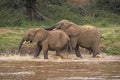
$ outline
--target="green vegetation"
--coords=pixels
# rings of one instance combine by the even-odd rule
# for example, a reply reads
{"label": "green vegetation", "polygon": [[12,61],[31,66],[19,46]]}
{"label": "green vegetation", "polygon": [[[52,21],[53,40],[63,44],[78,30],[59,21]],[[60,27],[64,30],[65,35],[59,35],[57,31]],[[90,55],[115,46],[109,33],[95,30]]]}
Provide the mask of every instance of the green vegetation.
{"label": "green vegetation", "polygon": [[106,49],[107,53],[112,54],[120,54],[120,47],[114,46],[110,46],[112,47],[109,47]]}
{"label": "green vegetation", "polygon": [[[75,23],[80,25],[89,24],[96,26],[102,33],[105,38],[110,39],[110,40],[104,40],[103,38],[101,43],[103,43],[106,47],[106,52],[112,54],[120,54],[120,14],[119,7],[113,6],[112,8],[111,3],[113,2],[109,2],[110,4],[101,4],[99,4],[104,2],[98,2],[101,0],[98,0],[95,2],[83,8],[77,7],[79,6],[74,6],[69,2],[67,1],[63,3],[60,5],[58,5],[50,3],[49,4],[45,2],[45,0],[38,0],[37,6],[44,15],[51,19],[51,21],[47,21],[41,20],[42,19],[38,16],[36,20],[32,21],[31,22],[25,14],[24,15],[25,11],[23,7],[17,9],[10,7],[9,7],[6,5],[1,8],[0,9],[0,29],[6,29],[13,30],[13,31],[2,34],[0,34],[0,50],[8,49],[12,47],[17,47],[22,37],[29,28],[42,27],[48,27],[52,25],[58,21],[62,19],[67,19],[74,22]],[[0,3],[0,4],[7,3],[8,3],[9,0],[2,1],[4,2]],[[114,3],[118,5],[119,5],[120,1],[118,0],[118,3]],[[110,7],[104,7],[109,5]],[[113,1],[114,0],[107,0],[109,1]],[[111,39],[113,41],[110,41]],[[41,1],[42,1],[42,5],[41,2]]]}
{"label": "green vegetation", "polygon": [[103,38],[101,42],[106,46],[106,53],[111,54],[120,54],[120,26],[116,26],[118,27],[114,26],[112,27],[105,27],[107,28],[100,27],[99,29],[102,33],[103,36],[109,40],[105,40]]}

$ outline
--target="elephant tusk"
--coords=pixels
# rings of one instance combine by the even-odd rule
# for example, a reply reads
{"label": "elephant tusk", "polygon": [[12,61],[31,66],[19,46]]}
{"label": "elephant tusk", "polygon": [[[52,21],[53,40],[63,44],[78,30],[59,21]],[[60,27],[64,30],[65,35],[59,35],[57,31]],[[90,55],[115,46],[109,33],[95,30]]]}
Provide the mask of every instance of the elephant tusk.
{"label": "elephant tusk", "polygon": [[25,41],[22,43],[25,44],[27,42]]}
{"label": "elephant tusk", "polygon": [[55,30],[57,30],[57,28],[52,29]]}

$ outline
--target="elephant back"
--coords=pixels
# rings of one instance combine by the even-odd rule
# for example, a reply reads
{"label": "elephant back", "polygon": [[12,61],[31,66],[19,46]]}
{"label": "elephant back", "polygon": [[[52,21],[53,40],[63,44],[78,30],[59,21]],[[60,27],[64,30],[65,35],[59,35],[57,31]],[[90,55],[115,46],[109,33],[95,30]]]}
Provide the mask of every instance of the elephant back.
{"label": "elephant back", "polygon": [[97,28],[91,25],[85,25],[81,26],[81,31],[79,32],[81,32],[79,36],[79,42],[83,44],[81,45],[85,45],[83,46],[88,45],[86,46],[94,44],[95,43],[99,43],[101,37],[101,33],[97,30]]}
{"label": "elephant back", "polygon": [[63,40],[67,39],[65,40],[70,40],[70,39],[66,33],[64,31],[60,30],[51,30],[53,31],[48,31],[50,39],[51,38],[55,38],[58,39],[56,38],[61,39],[65,39]]}

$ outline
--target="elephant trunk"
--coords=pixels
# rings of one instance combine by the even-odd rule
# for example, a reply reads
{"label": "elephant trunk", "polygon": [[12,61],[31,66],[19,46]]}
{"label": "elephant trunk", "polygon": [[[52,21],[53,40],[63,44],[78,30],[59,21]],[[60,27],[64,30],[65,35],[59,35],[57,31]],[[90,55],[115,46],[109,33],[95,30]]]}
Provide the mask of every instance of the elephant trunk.
{"label": "elephant trunk", "polygon": [[52,30],[56,27],[54,26],[47,28],[43,28],[46,30]]}
{"label": "elephant trunk", "polygon": [[19,45],[18,50],[19,52],[25,40],[23,39],[22,39]]}

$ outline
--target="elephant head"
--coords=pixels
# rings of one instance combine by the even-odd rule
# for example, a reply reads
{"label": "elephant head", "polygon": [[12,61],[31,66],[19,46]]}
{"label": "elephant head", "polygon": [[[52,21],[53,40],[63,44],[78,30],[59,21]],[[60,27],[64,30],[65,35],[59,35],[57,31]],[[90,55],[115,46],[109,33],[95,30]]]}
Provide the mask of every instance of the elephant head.
{"label": "elephant head", "polygon": [[19,45],[18,51],[19,49],[19,52],[22,46],[25,41],[36,42],[40,42],[44,40],[45,38],[46,40],[47,35],[47,31],[45,29],[41,28],[34,28],[36,29],[32,29],[28,30],[24,37],[22,39]]}
{"label": "elephant head", "polygon": [[72,22],[71,22],[67,20],[64,19],[60,21],[55,24],[54,26],[56,29],[60,29],[67,33],[69,36],[75,36],[79,34],[80,32],[80,27]]}

